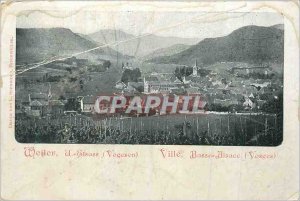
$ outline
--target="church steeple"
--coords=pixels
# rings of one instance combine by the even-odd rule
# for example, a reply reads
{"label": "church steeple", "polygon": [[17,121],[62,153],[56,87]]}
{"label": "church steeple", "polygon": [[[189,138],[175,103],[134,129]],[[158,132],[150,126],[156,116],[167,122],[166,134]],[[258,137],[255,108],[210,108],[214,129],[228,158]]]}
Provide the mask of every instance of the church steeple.
{"label": "church steeple", "polygon": [[197,58],[195,61],[195,65],[193,67],[193,76],[198,76],[198,67]]}

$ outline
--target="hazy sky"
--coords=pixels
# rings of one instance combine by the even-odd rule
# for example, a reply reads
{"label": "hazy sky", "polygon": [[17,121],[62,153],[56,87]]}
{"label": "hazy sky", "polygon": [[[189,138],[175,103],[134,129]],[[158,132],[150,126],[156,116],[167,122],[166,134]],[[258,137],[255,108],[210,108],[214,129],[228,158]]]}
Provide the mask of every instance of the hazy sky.
{"label": "hazy sky", "polygon": [[102,29],[119,29],[131,34],[140,35],[151,33],[161,36],[172,36],[190,38],[206,38],[223,36],[228,34],[240,27],[248,25],[269,26],[277,24],[283,24],[283,17],[276,13],[216,13],[194,12],[110,12],[96,12],[84,11],[71,15],[71,12],[55,12],[49,11],[48,13],[36,11],[29,14],[20,15],[17,20],[17,28],[40,28],[63,27],[71,29],[73,32],[85,34],[93,33]]}

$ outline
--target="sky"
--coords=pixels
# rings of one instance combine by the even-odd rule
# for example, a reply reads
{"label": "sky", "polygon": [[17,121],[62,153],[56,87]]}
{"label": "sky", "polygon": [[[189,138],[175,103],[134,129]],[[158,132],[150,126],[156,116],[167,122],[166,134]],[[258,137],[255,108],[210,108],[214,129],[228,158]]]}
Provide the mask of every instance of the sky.
{"label": "sky", "polygon": [[249,25],[266,26],[271,26],[277,24],[283,24],[283,16],[277,13],[232,13],[182,12],[133,12],[129,11],[115,12],[82,11],[74,14],[68,11],[49,11],[45,12],[36,11],[28,13],[20,14],[17,19],[17,28],[43,28],[62,27],[71,29],[74,33],[88,34],[96,32],[102,29],[111,29],[122,30],[128,33],[138,36],[146,34],[154,34],[160,36],[170,36],[186,38],[211,38],[224,36],[241,27]]}

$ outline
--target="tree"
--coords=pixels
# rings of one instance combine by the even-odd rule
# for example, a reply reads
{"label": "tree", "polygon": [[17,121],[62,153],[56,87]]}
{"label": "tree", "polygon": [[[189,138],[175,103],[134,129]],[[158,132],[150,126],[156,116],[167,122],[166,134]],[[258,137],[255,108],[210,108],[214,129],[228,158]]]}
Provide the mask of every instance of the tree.
{"label": "tree", "polygon": [[79,81],[80,87],[80,88],[82,91],[84,84],[83,80],[81,80]]}
{"label": "tree", "polygon": [[108,60],[106,60],[105,62],[104,60],[103,67],[106,69],[110,68],[111,64],[112,63]]}
{"label": "tree", "polygon": [[283,93],[281,92],[275,97],[271,97],[267,99],[266,103],[262,106],[262,110],[265,112],[279,114],[277,115],[282,115],[283,113]]}
{"label": "tree", "polygon": [[60,95],[58,99],[59,100],[65,100],[66,98],[62,95]]}
{"label": "tree", "polygon": [[139,92],[144,92],[144,87],[143,86],[139,86],[135,89]]}
{"label": "tree", "polygon": [[80,103],[77,99],[73,98],[69,98],[67,101],[67,103],[65,105],[65,110],[68,111],[80,111]]}
{"label": "tree", "polygon": [[132,82],[136,82],[139,80],[137,79],[141,77],[141,73],[139,69],[140,68],[135,68],[137,69],[129,70],[131,69],[126,69],[123,73],[121,79],[121,81],[125,83]]}
{"label": "tree", "polygon": [[68,67],[66,69],[71,75],[72,73],[72,68]]}

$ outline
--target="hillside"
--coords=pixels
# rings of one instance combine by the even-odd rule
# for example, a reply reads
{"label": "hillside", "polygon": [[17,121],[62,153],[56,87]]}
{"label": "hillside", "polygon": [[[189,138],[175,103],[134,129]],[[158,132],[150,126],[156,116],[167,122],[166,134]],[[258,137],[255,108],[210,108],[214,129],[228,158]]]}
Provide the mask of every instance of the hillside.
{"label": "hillside", "polygon": [[[66,56],[93,48],[99,46],[98,44],[79,35],[72,32],[71,30],[63,28],[37,29],[21,29],[17,28],[16,33],[16,62],[18,65],[27,63],[31,63],[43,61],[44,59],[48,59],[55,56],[60,56],[58,57]],[[85,53],[84,57],[95,57],[98,59],[104,58],[109,59],[117,57],[121,57],[123,56],[110,48],[105,47],[105,48],[95,50],[88,53]]]}
{"label": "hillside", "polygon": [[169,56],[158,57],[151,60],[149,62],[158,63],[167,63],[191,65],[197,60],[205,64],[211,64],[217,62],[237,62],[258,63],[263,62],[282,63],[284,54],[284,31],[278,28],[280,26],[272,27],[247,26],[237,29],[227,36],[215,38],[207,38],[185,50],[177,54]]}
{"label": "hillside", "polygon": [[284,24],[277,24],[270,27],[276,28],[282,30],[284,30]]}
{"label": "hillside", "polygon": [[176,44],[166,48],[163,48],[156,50],[142,58],[145,60],[150,60],[157,57],[164,56],[171,56],[171,55],[179,53],[189,48],[190,46],[188,45],[180,44]]}
{"label": "hillside", "polygon": [[[171,37],[165,37],[157,36],[152,34],[143,36],[135,36],[131,34],[126,33],[120,30],[112,30],[106,29],[108,30],[102,30],[92,34],[87,35],[92,39],[100,44],[114,44],[110,47],[125,55],[140,57],[146,56],[154,51],[162,48],[166,48],[176,44],[182,44],[189,45],[196,44],[200,39],[183,38]],[[121,42],[118,45],[117,42]]]}

